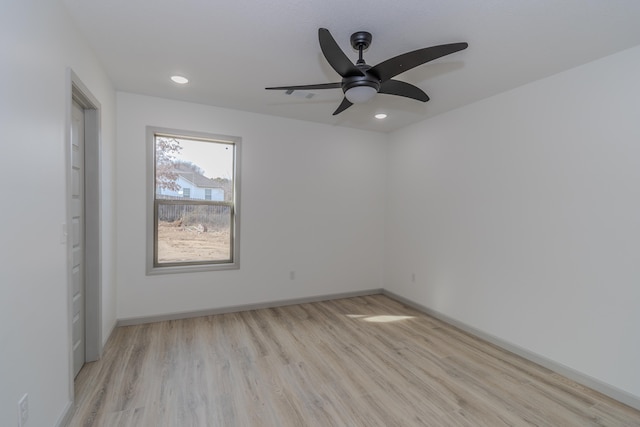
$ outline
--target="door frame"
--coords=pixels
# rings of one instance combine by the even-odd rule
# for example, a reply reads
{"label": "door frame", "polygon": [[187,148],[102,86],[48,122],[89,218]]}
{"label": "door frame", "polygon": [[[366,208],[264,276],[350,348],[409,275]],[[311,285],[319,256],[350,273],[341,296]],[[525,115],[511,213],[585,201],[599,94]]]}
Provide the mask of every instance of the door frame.
{"label": "door frame", "polygon": [[72,69],[68,67],[67,74],[65,143],[66,189],[66,211],[63,240],[67,247],[67,304],[68,326],[68,345],[70,380],[69,390],[71,401],[74,401],[74,387],[72,337],[73,299],[72,266],[72,246],[69,241],[68,227],[71,222],[72,211],[71,198],[72,190],[71,128],[72,106],[74,101],[84,109],[85,145],[84,169],[85,173],[84,197],[85,203],[85,249],[84,253],[85,279],[85,361],[94,361],[99,359],[103,351],[102,332],[102,280],[101,249],[102,245],[101,214],[101,105]]}

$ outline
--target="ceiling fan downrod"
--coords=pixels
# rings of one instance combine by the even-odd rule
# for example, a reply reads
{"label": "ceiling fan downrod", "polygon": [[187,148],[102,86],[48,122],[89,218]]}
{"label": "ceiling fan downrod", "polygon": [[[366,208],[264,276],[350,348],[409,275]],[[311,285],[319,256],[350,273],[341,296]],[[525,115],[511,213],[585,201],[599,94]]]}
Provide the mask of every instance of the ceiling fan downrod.
{"label": "ceiling fan downrod", "polygon": [[365,64],[363,57],[363,51],[367,49],[370,45],[372,41],[372,34],[368,32],[364,31],[360,31],[352,34],[350,40],[352,47],[359,52],[359,58],[355,65],[361,65]]}

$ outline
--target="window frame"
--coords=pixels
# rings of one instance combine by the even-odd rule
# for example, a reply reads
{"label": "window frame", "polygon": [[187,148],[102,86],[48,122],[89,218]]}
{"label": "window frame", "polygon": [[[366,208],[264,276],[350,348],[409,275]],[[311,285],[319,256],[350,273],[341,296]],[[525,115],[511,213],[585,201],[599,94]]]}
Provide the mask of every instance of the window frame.
{"label": "window frame", "polygon": [[[240,167],[241,141],[240,137],[150,126],[146,126],[147,153],[146,188],[147,192],[146,211],[146,274],[150,275],[223,270],[240,269],[240,181],[241,171]],[[206,262],[196,261],[162,264],[157,264],[157,218],[156,211],[155,140],[156,136],[165,136],[178,138],[191,139],[232,144],[234,149],[233,199],[231,203],[231,261],[212,261]],[[189,201],[188,204],[211,204],[211,201]]]}

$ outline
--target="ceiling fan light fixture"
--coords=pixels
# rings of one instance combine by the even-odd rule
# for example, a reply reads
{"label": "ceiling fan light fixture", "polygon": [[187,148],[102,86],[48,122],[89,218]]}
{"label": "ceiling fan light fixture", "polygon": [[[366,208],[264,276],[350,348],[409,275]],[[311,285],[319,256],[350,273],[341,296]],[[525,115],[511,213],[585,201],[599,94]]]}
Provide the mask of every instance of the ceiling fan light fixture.
{"label": "ceiling fan light fixture", "polygon": [[350,103],[357,104],[364,103],[370,100],[377,92],[376,88],[369,86],[355,86],[345,91],[345,96]]}

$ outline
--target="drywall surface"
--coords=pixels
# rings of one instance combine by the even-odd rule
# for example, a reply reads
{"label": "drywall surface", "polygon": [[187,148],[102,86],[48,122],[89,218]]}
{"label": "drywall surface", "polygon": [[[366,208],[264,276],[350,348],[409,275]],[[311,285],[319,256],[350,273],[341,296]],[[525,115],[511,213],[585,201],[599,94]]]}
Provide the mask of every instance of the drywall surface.
{"label": "drywall surface", "polygon": [[3,134],[0,175],[5,190],[0,215],[0,357],[0,426],[18,425],[18,401],[25,392],[29,395],[29,426],[51,426],[59,422],[71,403],[70,343],[67,268],[67,248],[62,235],[62,225],[66,220],[66,144],[67,112],[70,89],[68,85],[68,67],[72,68],[102,105],[102,211],[103,231],[102,264],[104,340],[115,323],[115,271],[114,245],[115,223],[113,173],[115,154],[115,92],[92,52],[75,29],[64,8],[58,2],[24,1],[3,2],[0,13],[0,49],[2,60],[2,78],[0,82],[0,128]]}
{"label": "drywall surface", "polygon": [[[382,280],[386,135],[353,130],[126,93],[117,92],[118,125],[117,176],[118,212],[118,318],[123,319],[194,311],[380,288]],[[146,211],[146,126],[153,126],[241,137],[241,205],[240,270],[145,276],[146,223],[151,220]]]}
{"label": "drywall surface", "polygon": [[440,313],[589,376],[640,399],[640,333],[640,121],[640,46],[448,113],[391,134],[389,162],[389,198],[386,231],[386,257],[385,288]]}

